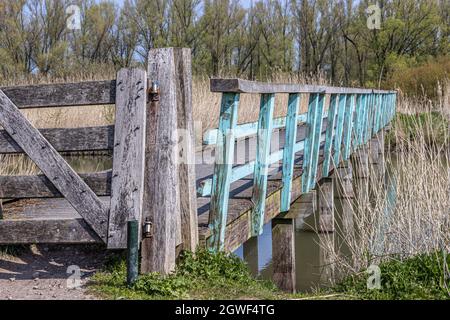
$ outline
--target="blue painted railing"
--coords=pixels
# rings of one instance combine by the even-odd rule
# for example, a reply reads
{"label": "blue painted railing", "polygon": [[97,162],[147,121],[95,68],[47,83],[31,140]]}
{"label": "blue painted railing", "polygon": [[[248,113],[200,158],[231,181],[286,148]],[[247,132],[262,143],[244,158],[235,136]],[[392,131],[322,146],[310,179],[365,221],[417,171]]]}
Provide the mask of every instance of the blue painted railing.
{"label": "blue painted railing", "polygon": [[[231,183],[253,174],[253,188],[252,201],[254,205],[251,214],[251,235],[261,235],[264,221],[268,171],[271,164],[282,161],[281,213],[288,211],[292,202],[291,196],[295,154],[303,151],[302,193],[306,193],[315,187],[318,175],[320,149],[323,145],[323,160],[321,176],[327,177],[331,169],[342,160],[348,160],[352,152],[368,142],[370,138],[386,126],[392,119],[395,113],[396,99],[396,91],[286,84],[260,83],[237,79],[211,79],[211,92],[222,92],[222,98],[218,129],[207,131],[204,136],[204,144],[216,144],[214,173],[213,178],[202,181],[198,191],[199,196],[211,196],[209,223],[211,235],[208,239],[208,247],[213,250],[224,250],[230,188]],[[237,125],[239,97],[242,93],[260,94],[261,98],[258,122]],[[233,165],[235,145],[236,139],[256,135],[257,146],[255,160],[241,165]],[[289,93],[286,117],[273,119],[275,93]],[[270,154],[272,130],[283,128],[285,132],[285,147]],[[306,135],[304,140],[297,141],[297,127],[302,124],[306,125]],[[299,114],[301,100],[308,98],[308,111],[304,114]],[[327,119],[327,125],[324,129],[324,119]]]}

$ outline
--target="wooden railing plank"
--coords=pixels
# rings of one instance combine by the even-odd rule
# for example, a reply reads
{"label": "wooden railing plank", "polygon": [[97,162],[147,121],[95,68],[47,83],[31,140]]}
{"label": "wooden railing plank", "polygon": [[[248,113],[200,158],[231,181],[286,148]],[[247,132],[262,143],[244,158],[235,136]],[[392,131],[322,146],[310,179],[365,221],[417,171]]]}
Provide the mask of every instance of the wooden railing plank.
{"label": "wooden railing plank", "polygon": [[317,108],[316,113],[314,128],[314,137],[312,146],[311,161],[311,169],[308,173],[308,191],[314,188],[316,182],[318,162],[320,150],[320,137],[322,130],[323,120],[323,116],[325,100],[325,94],[319,94],[319,96],[316,107]]}
{"label": "wooden railing plank", "polygon": [[300,102],[300,94],[289,94],[286,121],[285,143],[283,151],[283,162],[282,175],[283,187],[281,193],[281,211],[285,212],[289,210],[291,201],[291,191],[293,174],[295,155],[294,149],[297,137],[297,118]]}
{"label": "wooden railing plank", "polygon": [[252,201],[254,205],[251,217],[252,221],[252,235],[256,236],[261,234],[263,229],[264,221],[265,202],[267,189],[267,180],[269,165],[269,160],[272,132],[272,125],[275,95],[273,94],[263,94],[261,97],[257,138],[256,157],[255,161],[253,187]]}
{"label": "wooden railing plank", "polygon": [[[61,128],[39,129],[40,132],[57,151],[64,152],[93,151],[105,151],[113,149],[114,126],[99,126],[97,127],[71,128]],[[0,130],[0,154],[10,154],[25,153],[20,147],[10,136],[5,130]]]}
{"label": "wooden railing plank", "polygon": [[323,174],[322,172],[323,177],[328,177],[330,167],[332,152],[333,140],[334,142],[335,129],[338,107],[337,108],[338,102],[338,96],[334,94],[330,96],[330,103],[328,111],[327,122],[327,127],[325,144],[324,151]]}
{"label": "wooden railing plank", "polygon": [[[25,176],[0,176],[0,198],[6,199],[11,198],[38,198],[63,197],[61,193],[58,190],[45,175],[29,175]],[[92,173],[83,173],[79,175],[91,189],[99,196],[109,196],[111,193],[111,170]]]}
{"label": "wooden railing plank", "polygon": [[258,94],[281,93],[315,93],[320,92],[330,94],[345,94],[376,93],[393,93],[397,91],[393,91],[372,89],[352,88],[336,87],[313,85],[289,84],[277,83],[267,83],[237,79],[210,79],[210,89],[212,92],[233,93],[247,93]]}
{"label": "wooden railing plank", "polygon": [[78,219],[53,219],[45,220],[31,219],[9,220],[0,220],[0,245],[14,244],[51,243],[65,244],[92,243],[102,243],[102,238],[101,240],[84,220],[80,218]]}
{"label": "wooden railing plank", "polygon": [[116,80],[107,80],[105,81],[94,81],[73,83],[53,84],[45,84],[21,86],[4,87],[0,88],[11,101],[20,109],[29,108],[52,107],[78,106],[89,105],[94,105],[115,104],[115,94]]}
{"label": "wooden railing plank", "polygon": [[52,146],[30,122],[26,118],[4,93],[0,89],[0,124],[36,164],[61,193],[72,205],[101,238],[106,242],[106,237],[108,214],[108,210],[95,194]]}
{"label": "wooden railing plank", "polygon": [[219,128],[215,153],[215,162],[211,196],[211,206],[209,218],[209,227],[212,231],[212,235],[209,239],[208,243],[208,247],[213,250],[219,251],[224,249],[225,234],[227,219],[229,195],[234,155],[234,130],[236,126],[238,114],[239,94],[230,93],[222,95],[222,100],[219,121]]}
{"label": "wooden railing plank", "polygon": [[[141,221],[144,186],[144,162],[146,123],[147,77],[146,71],[135,68],[133,69],[122,69],[117,72],[116,104],[113,167],[113,174],[111,190],[111,203],[109,216],[108,241],[106,246],[110,249],[125,249],[127,245],[127,221],[132,220]],[[141,232],[137,233],[139,240]]]}
{"label": "wooden railing plank", "polygon": [[355,107],[355,94],[354,96],[353,94],[348,97],[347,101],[348,101],[346,108],[345,117],[344,127],[343,150],[343,158],[344,160],[348,160],[350,156],[351,146],[352,142],[353,122],[354,113]]}
{"label": "wooden railing plank", "polygon": [[344,126],[345,115],[347,100],[347,95],[344,95],[340,94],[338,100],[339,100],[338,105],[338,111],[337,118],[336,131],[333,150],[334,150],[333,158],[334,166],[336,166],[340,163],[341,149],[342,142],[343,138]]}

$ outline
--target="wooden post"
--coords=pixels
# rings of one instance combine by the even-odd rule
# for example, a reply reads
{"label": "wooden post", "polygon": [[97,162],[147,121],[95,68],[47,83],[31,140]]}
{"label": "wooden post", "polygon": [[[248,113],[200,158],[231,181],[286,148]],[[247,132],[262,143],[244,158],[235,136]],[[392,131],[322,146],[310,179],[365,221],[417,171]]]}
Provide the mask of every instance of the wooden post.
{"label": "wooden post", "polygon": [[[143,222],[151,224],[151,234],[142,241],[141,273],[157,272],[167,274],[174,270],[176,257],[176,246],[183,243],[183,247],[194,249],[198,238],[197,233],[197,216],[195,200],[195,178],[192,159],[193,147],[192,112],[190,84],[190,50],[179,48],[150,49],[148,61],[148,70],[150,93],[147,109],[147,121],[145,163]],[[187,133],[187,143],[179,143],[179,132]],[[179,164],[184,159],[188,159],[186,164]]]}
{"label": "wooden post", "polygon": [[350,161],[345,161],[340,164],[332,178],[335,179],[335,182],[337,193],[336,197],[338,198],[341,205],[341,215],[338,220],[341,222],[341,228],[343,235],[353,233],[354,228],[353,221],[353,200],[354,196],[353,185],[353,177],[352,166]]}
{"label": "wooden post", "polygon": [[[109,249],[127,248],[127,221],[132,220],[141,221],[144,189],[144,167],[146,123],[146,110],[147,74],[144,70],[136,69],[121,69],[117,74],[117,78],[115,118],[113,167],[112,174],[110,210],[108,228],[108,240],[107,245]],[[140,232],[136,231],[136,235],[140,240]]]}
{"label": "wooden post", "polygon": [[247,263],[252,275],[257,276],[259,272],[258,257],[258,237],[252,237],[243,243],[243,257],[245,262]]}
{"label": "wooden post", "polygon": [[273,114],[275,99],[275,94],[261,94],[260,100],[261,98],[258,124],[257,139],[256,156],[254,168],[254,175],[252,199],[254,206],[251,214],[252,224],[251,232],[252,236],[256,236],[262,234],[264,224],[265,208],[265,204],[267,188],[268,169],[270,165],[269,160],[273,123]]}
{"label": "wooden post", "polygon": [[273,281],[277,287],[284,291],[288,292],[295,293],[296,283],[295,249],[295,244],[294,223],[293,219],[275,219],[272,220],[272,252],[273,274]]}
{"label": "wooden post", "polygon": [[333,178],[323,178],[318,182],[317,187],[317,205],[318,211],[317,220],[317,232],[334,232],[334,203]]}
{"label": "wooden post", "polygon": [[316,214],[317,207],[316,194],[316,190],[312,190],[309,192],[301,195],[299,199],[296,200],[292,206],[290,211],[295,213],[295,229],[303,231],[314,231],[315,221],[314,221]]}
{"label": "wooden post", "polygon": [[369,155],[367,145],[365,146],[361,146],[355,153],[351,155],[351,160],[355,179],[354,180],[354,186],[355,198],[358,204],[358,210],[365,210],[365,208],[369,203],[369,179],[370,174],[369,161]]}

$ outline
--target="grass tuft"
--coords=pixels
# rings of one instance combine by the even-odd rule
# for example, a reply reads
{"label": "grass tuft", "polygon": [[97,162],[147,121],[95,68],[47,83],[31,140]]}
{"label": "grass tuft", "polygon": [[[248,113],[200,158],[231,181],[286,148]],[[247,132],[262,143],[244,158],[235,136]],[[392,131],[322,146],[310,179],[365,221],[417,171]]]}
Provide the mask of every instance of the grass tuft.
{"label": "grass tuft", "polygon": [[141,275],[133,286],[128,288],[126,284],[126,263],[123,257],[108,263],[104,271],[96,274],[91,281],[91,289],[102,297],[116,299],[275,299],[283,296],[271,282],[255,279],[250,273],[246,264],[235,255],[223,253],[213,253],[202,249],[195,253],[187,252],[183,253],[175,271],[166,277],[156,273]]}
{"label": "grass tuft", "polygon": [[450,299],[450,275],[447,268],[450,264],[450,255],[440,252],[436,252],[431,254],[422,254],[402,261],[393,259],[382,263],[379,265],[381,273],[381,289],[368,289],[367,284],[368,274],[364,272],[346,277],[343,281],[336,285],[331,291],[335,293],[344,293],[359,299],[382,300],[425,299]]}

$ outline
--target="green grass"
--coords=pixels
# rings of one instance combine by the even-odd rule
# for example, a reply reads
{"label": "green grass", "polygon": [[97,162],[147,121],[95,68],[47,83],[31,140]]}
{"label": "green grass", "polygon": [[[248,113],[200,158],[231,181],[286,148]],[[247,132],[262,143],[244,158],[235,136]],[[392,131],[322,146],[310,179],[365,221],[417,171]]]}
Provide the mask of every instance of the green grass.
{"label": "green grass", "polygon": [[450,128],[449,120],[440,112],[423,112],[425,113],[413,114],[407,114],[397,113],[393,122],[393,128],[386,137],[387,138],[387,142],[392,148],[396,147],[398,142],[397,139],[401,139],[407,141],[414,141],[423,137],[425,144],[430,147],[439,147],[437,148],[448,147],[449,142],[448,139],[448,135]]}
{"label": "green grass", "polygon": [[183,254],[174,273],[165,277],[155,273],[140,276],[135,284],[129,289],[126,284],[126,264],[124,259],[119,257],[106,265],[105,271],[95,274],[90,285],[91,291],[101,297],[111,299],[278,299],[284,297],[283,293],[279,292],[271,282],[256,279],[251,275],[247,266],[237,256],[223,253],[213,254],[205,250],[200,250],[194,255],[188,252]]}
{"label": "green grass", "polygon": [[[117,257],[106,265],[105,270],[94,275],[89,288],[91,292],[102,298],[111,299],[303,299],[364,299],[377,300],[428,299],[450,299],[449,292],[447,288],[450,284],[449,273],[444,271],[444,254],[421,255],[402,261],[393,259],[380,264],[381,274],[381,289],[367,289],[367,280],[369,275],[365,272],[350,276],[330,289],[320,290],[312,294],[286,294],[279,291],[271,282],[255,279],[250,273],[246,264],[234,255],[222,253],[213,254],[205,250],[200,250],[195,256],[191,253],[185,253],[181,258],[175,272],[165,277],[154,273],[140,276],[135,284],[131,287],[126,286],[126,265],[123,257]],[[450,255],[445,255],[447,266],[450,265]]]}
{"label": "green grass", "polygon": [[[394,259],[380,264],[381,276],[381,289],[367,289],[367,280],[369,275],[365,272],[348,277],[331,289],[330,293],[341,293],[356,299],[385,300],[425,299],[430,300],[441,299],[450,299],[450,276],[448,267],[450,266],[450,255],[445,255],[440,252],[433,254],[423,254],[402,261]],[[443,270],[445,265],[444,261],[446,261],[447,269]]]}

